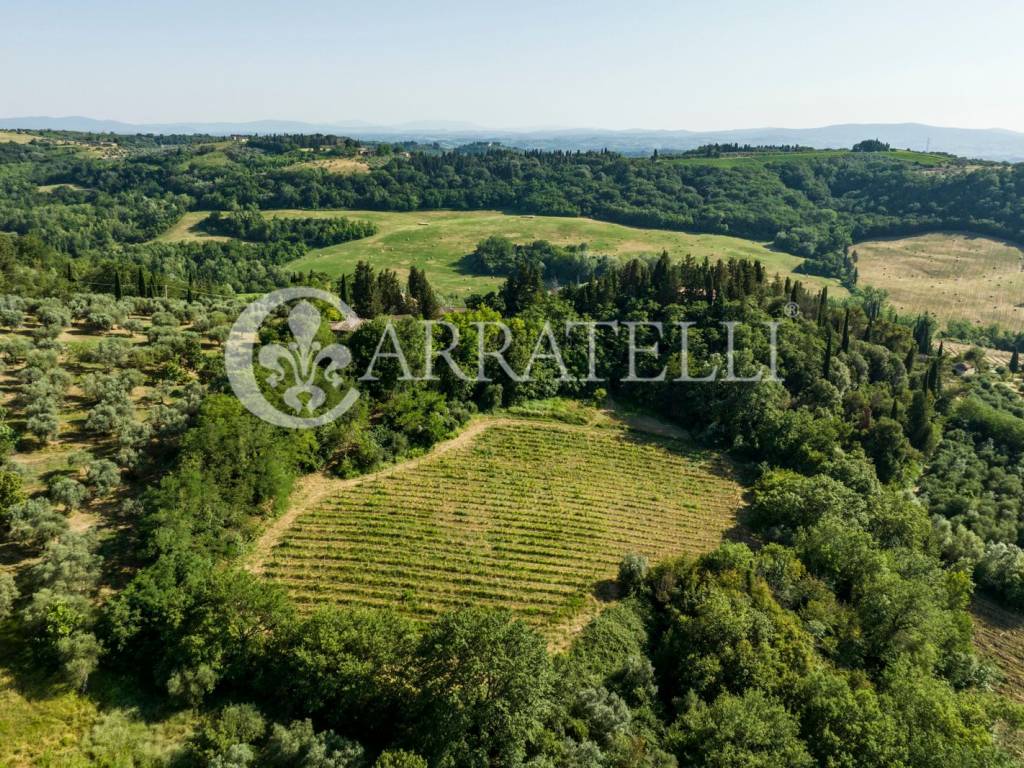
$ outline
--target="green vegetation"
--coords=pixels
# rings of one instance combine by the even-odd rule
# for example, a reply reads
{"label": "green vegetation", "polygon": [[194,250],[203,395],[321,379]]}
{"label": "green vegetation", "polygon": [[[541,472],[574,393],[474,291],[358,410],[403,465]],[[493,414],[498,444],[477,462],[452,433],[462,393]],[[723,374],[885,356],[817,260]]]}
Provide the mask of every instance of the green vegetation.
{"label": "green vegetation", "polygon": [[[898,315],[879,292],[861,288],[843,297],[749,258],[707,259],[685,251],[595,260],[586,280],[573,279],[586,237],[481,242],[478,230],[458,249],[498,275],[460,311],[441,315],[431,266],[411,269],[404,285],[395,268],[363,258],[332,276],[286,270],[324,232],[338,209],[455,217],[492,210],[616,224],[750,238],[805,258],[800,268],[857,282],[852,240],[948,227],[1019,238],[1022,166],[924,169],[880,150],[731,167],[602,153],[400,152],[329,137],[266,137],[252,142],[172,137],[45,136],[37,143],[0,143],[0,228],[0,306],[3,406],[0,416],[0,603],[4,760],[46,764],[481,768],[485,766],[865,766],[1001,768],[1012,765],[1024,709],[999,695],[997,669],[973,646],[969,607],[976,584],[1010,605],[1024,595],[1019,506],[1024,432],[1018,372],[984,366],[985,353],[963,353],[976,367],[955,367],[931,316]],[[339,421],[311,430],[279,429],[249,413],[230,391],[220,344],[240,305],[228,295],[298,283],[332,288],[373,318],[355,327],[304,307],[303,344],[345,344],[352,358],[324,402],[357,383],[361,396]],[[430,332],[438,350],[456,328],[462,342],[450,360],[468,370],[479,346],[502,341],[493,323],[504,319],[515,334],[504,355],[522,373],[546,328],[595,317],[639,324],[601,330],[593,357],[585,334],[557,334],[568,374],[548,355],[524,379],[488,358],[478,382],[444,367],[418,382],[392,357],[377,359],[381,338],[408,351],[410,371],[425,372],[421,315],[446,320]],[[268,237],[263,241],[152,242],[185,212],[221,211]],[[749,472],[750,508],[739,543],[718,543],[740,502],[729,459]],[[260,344],[296,341],[291,317],[280,311],[260,327]],[[373,154],[368,173],[338,174],[305,162]],[[595,417],[592,403],[611,403],[652,438]],[[756,380],[777,337],[777,380]],[[293,211],[298,224],[279,225],[259,211]],[[700,380],[717,367],[747,381]]]}
{"label": "green vegetation", "polygon": [[255,210],[243,211],[232,211],[225,215],[215,212],[202,221],[200,225],[203,229],[217,235],[235,237],[243,240],[259,242],[283,241],[302,244],[315,248],[321,248],[373,235],[376,231],[374,225],[365,221],[355,221],[343,218],[329,219],[307,217],[301,218],[278,217],[268,219]]}
{"label": "green vegetation", "polygon": [[[735,151],[707,151],[695,150],[691,153],[685,153],[681,156],[665,156],[666,160],[693,165],[707,165],[725,168],[762,167],[767,164],[816,160],[839,159],[851,156],[851,150],[815,150],[807,148],[793,148],[782,152],[775,148],[754,148],[747,149],[740,148]],[[918,152],[906,150],[888,150],[884,158],[928,168],[946,166],[950,164],[952,157],[943,154]]]}
{"label": "green vegetation", "polygon": [[[370,221],[378,227],[378,233],[368,238],[314,251],[287,266],[297,272],[322,272],[333,276],[352,271],[360,260],[380,268],[395,269],[402,273],[415,266],[428,272],[432,282],[442,295],[463,298],[470,293],[485,292],[498,286],[501,282],[482,270],[472,269],[465,261],[481,241],[493,236],[506,238],[517,243],[530,243],[541,240],[563,246],[584,243],[592,257],[608,255],[620,260],[643,256],[655,257],[664,250],[678,257],[689,255],[699,259],[753,258],[761,261],[769,272],[789,276],[799,269],[803,259],[770,250],[760,243],[716,235],[697,235],[659,230],[641,229],[585,219],[553,216],[517,216],[493,211],[390,213],[367,211],[343,211],[319,215],[342,215]],[[807,276],[801,278],[813,284],[830,282]],[[298,212],[270,212],[270,215],[305,215]]]}

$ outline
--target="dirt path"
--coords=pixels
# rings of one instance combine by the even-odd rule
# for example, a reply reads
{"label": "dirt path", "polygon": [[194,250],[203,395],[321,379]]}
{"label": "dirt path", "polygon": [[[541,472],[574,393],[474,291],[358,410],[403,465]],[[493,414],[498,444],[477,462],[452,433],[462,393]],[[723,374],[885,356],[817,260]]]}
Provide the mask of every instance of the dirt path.
{"label": "dirt path", "polygon": [[687,441],[691,441],[691,436],[688,431],[676,425],[661,420],[653,416],[631,413],[626,410],[610,396],[606,400],[608,413],[634,430],[658,436]]}
{"label": "dirt path", "polygon": [[335,478],[319,472],[305,476],[298,481],[290,497],[288,511],[269,526],[255,544],[247,560],[247,569],[256,574],[261,573],[268,556],[284,534],[304,512],[314,508],[325,499],[345,489],[404,470],[414,468],[424,461],[431,460],[448,452],[468,445],[482,432],[495,425],[515,423],[515,419],[486,417],[478,417],[455,437],[437,444],[432,450],[416,458],[391,465],[379,471],[346,479]]}

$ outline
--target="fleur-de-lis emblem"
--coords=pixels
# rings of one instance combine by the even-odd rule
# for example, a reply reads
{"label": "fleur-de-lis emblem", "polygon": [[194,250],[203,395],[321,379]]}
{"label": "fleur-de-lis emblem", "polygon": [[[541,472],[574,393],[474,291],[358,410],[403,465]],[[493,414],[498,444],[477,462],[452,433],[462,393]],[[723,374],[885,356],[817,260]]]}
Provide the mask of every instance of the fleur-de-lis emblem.
{"label": "fleur-de-lis emblem", "polygon": [[270,344],[260,348],[258,355],[259,364],[271,372],[267,383],[276,390],[283,382],[292,384],[283,393],[283,400],[297,414],[303,411],[312,415],[326,400],[328,394],[316,382],[321,362],[329,361],[322,373],[323,378],[333,387],[337,388],[343,381],[340,371],[351,362],[351,352],[341,344],[330,344],[325,347],[313,339],[321,325],[321,313],[307,301],[303,300],[292,309],[288,318],[288,325],[295,340],[286,345]]}

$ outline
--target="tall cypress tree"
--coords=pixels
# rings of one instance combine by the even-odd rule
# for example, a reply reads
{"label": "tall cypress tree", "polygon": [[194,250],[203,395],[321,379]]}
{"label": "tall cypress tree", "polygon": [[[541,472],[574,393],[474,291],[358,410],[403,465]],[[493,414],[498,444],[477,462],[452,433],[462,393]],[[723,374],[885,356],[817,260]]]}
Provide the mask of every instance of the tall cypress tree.
{"label": "tall cypress tree", "polygon": [[843,328],[842,328],[841,351],[845,353],[849,351],[850,336],[849,335],[849,326],[850,312],[849,307],[847,307],[844,318]]}
{"label": "tall cypress tree", "polygon": [[673,304],[678,302],[679,285],[676,271],[673,267],[667,251],[663,251],[653,270],[653,280],[655,295],[658,302],[663,305]]}
{"label": "tall cypress tree", "polygon": [[356,266],[352,288],[352,306],[359,316],[365,318],[372,318],[384,313],[377,281],[372,267],[366,261],[359,261]]}
{"label": "tall cypress tree", "polygon": [[141,266],[139,266],[137,274],[137,295],[144,298],[147,297],[147,288],[145,275]]}
{"label": "tall cypress tree", "polygon": [[353,302],[351,286],[349,280],[349,276],[346,274],[342,274],[339,280],[337,288],[340,300],[348,306],[351,307]]}
{"label": "tall cypress tree", "polygon": [[831,326],[828,327],[826,342],[826,347],[823,366],[823,377],[827,382],[830,377],[832,355],[833,333]]}
{"label": "tall cypress tree", "polygon": [[115,270],[114,279],[114,295],[116,300],[121,300],[123,295],[123,291],[122,286],[120,270]]}
{"label": "tall cypress tree", "polygon": [[434,292],[427,279],[426,273],[413,266],[410,270],[408,285],[409,296],[415,300],[418,312],[424,319],[431,319],[440,314],[440,304]]}
{"label": "tall cypress tree", "polygon": [[1015,347],[1012,353],[1011,358],[1009,362],[1009,369],[1011,373],[1016,374],[1020,370],[1019,355],[1018,349]]}
{"label": "tall cypress tree", "polygon": [[907,417],[907,432],[909,440],[913,446],[927,454],[934,448],[936,440],[933,422],[933,396],[927,391],[915,391]]}

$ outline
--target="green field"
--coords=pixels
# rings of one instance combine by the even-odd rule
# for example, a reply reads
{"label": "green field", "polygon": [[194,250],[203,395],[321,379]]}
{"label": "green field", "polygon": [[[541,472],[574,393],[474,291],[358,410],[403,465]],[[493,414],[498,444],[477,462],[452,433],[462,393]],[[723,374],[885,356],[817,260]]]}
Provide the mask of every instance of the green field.
{"label": "green field", "polygon": [[735,525],[742,491],[726,462],[714,454],[689,448],[681,442],[632,431],[615,421],[572,426],[549,419],[479,419],[454,440],[422,458],[367,477],[348,481],[320,479],[325,485],[297,493],[302,508],[259,554],[256,569],[284,585],[299,605],[311,608],[324,603],[395,607],[416,618],[428,618],[455,606],[484,605],[508,608],[556,639],[573,620],[609,588],[624,554],[637,552],[655,561],[676,554],[712,550]]}
{"label": "green field", "polygon": [[[377,225],[377,235],[312,251],[288,265],[294,272],[321,271],[333,277],[352,272],[359,260],[368,261],[377,268],[395,269],[403,279],[412,265],[424,269],[438,293],[454,301],[473,293],[490,291],[501,285],[504,278],[469,274],[461,270],[460,261],[488,236],[501,235],[519,243],[543,239],[559,245],[587,243],[593,253],[627,258],[668,252],[675,257],[760,259],[771,274],[792,275],[804,259],[774,250],[759,242],[727,236],[630,227],[578,217],[556,217],[508,214],[496,211],[457,211],[387,212],[355,210],[290,210],[263,211],[267,217],[345,217],[368,220]],[[162,242],[173,242],[228,239],[206,234],[196,227],[210,212],[189,212],[157,239]],[[828,285],[834,297],[847,295],[835,280],[807,275],[795,275],[807,285]]]}
{"label": "green field", "polygon": [[[734,237],[629,227],[585,218],[512,215],[494,211],[455,212],[447,211],[411,212],[339,211],[276,211],[266,215],[309,216],[346,216],[373,221],[379,230],[375,236],[313,251],[288,266],[297,271],[317,270],[334,276],[353,271],[358,261],[365,260],[377,267],[396,269],[403,277],[412,265],[424,269],[435,288],[446,297],[458,297],[495,288],[503,282],[502,278],[470,275],[460,271],[459,261],[473,250],[478,242],[492,235],[501,235],[518,242],[545,240],[561,245],[587,243],[593,253],[627,258],[644,255],[656,255],[665,250],[678,259],[690,254],[697,258],[748,258],[762,260],[770,273],[791,274],[804,260],[792,255],[773,251],[761,243]],[[803,275],[799,278],[808,284],[829,284],[834,295],[843,294],[836,281]]]}

